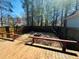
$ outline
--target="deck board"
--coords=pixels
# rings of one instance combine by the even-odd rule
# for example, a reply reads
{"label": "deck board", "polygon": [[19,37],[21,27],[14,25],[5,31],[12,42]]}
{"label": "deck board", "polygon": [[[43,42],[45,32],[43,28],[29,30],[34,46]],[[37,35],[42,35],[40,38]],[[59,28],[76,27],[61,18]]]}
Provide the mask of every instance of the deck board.
{"label": "deck board", "polygon": [[[24,45],[24,42],[22,42],[22,39],[25,40],[24,36],[21,37],[16,40],[17,41],[12,42],[0,39],[0,59],[78,59],[79,57],[79,56],[75,56],[68,54],[63,53],[55,51],[53,51],[49,50],[36,47],[27,45]],[[77,51],[67,50],[78,54],[79,54]],[[35,45],[37,45],[44,46],[39,44],[34,44]],[[57,49],[62,50],[60,48]],[[26,36],[26,35],[25,34],[25,36]],[[19,39],[20,39],[20,40],[19,41]]]}

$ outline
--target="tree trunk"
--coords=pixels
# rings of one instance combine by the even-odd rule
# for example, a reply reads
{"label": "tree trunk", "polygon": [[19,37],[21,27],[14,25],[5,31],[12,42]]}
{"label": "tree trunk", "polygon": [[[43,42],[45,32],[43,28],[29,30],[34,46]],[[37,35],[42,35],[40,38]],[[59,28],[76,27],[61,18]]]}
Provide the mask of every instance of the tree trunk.
{"label": "tree trunk", "polygon": [[28,0],[27,0],[27,26],[29,26],[29,5],[28,4],[29,4]]}
{"label": "tree trunk", "polygon": [[64,18],[65,16],[64,23],[64,38],[67,39],[67,19],[66,19],[68,11],[68,8],[66,7],[65,14]]}
{"label": "tree trunk", "polygon": [[[3,19],[2,12],[2,8],[1,11],[1,26],[3,31],[3,22],[2,17]],[[3,38],[3,33],[2,36]]]}
{"label": "tree trunk", "polygon": [[43,18],[41,14],[41,26],[43,26]]}
{"label": "tree trunk", "polygon": [[33,4],[33,0],[32,1],[32,27],[33,25],[33,19],[34,13],[33,15],[34,9],[33,11],[34,5]]}
{"label": "tree trunk", "polygon": [[62,8],[61,15],[61,26],[62,28],[63,16],[63,10]]}

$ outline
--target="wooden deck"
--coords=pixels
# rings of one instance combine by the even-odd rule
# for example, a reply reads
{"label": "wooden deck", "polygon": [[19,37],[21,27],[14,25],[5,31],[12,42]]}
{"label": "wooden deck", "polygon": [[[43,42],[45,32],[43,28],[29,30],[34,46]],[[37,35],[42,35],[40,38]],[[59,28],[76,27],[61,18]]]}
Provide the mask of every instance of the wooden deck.
{"label": "wooden deck", "polygon": [[[29,41],[27,40],[29,35],[28,33],[28,35],[24,35],[16,39],[16,41],[12,42],[0,39],[0,59],[79,59],[79,52],[70,50],[67,50],[68,53],[65,53],[61,52],[61,48],[57,48],[51,47],[53,48],[46,46],[45,46],[38,44],[34,44],[33,46],[29,45],[24,45],[26,40]],[[74,55],[75,54],[77,55]]]}

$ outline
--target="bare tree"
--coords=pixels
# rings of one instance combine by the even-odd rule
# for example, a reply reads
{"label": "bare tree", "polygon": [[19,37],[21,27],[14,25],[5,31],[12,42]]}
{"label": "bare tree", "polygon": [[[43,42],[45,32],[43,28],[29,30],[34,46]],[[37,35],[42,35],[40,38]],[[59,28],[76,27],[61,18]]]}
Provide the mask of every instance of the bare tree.
{"label": "bare tree", "polygon": [[[7,12],[14,12],[12,11],[13,5],[12,7],[11,1],[7,0],[8,1],[4,0],[0,0],[0,4],[1,16],[1,25],[3,28],[3,22],[2,17],[3,19],[3,13],[4,15],[3,11],[5,11],[5,14]],[[5,28],[7,33],[9,33],[9,27],[7,27]],[[7,37],[10,37],[8,34]],[[7,14],[9,17],[9,13]],[[9,22],[9,21],[8,20],[8,22]]]}

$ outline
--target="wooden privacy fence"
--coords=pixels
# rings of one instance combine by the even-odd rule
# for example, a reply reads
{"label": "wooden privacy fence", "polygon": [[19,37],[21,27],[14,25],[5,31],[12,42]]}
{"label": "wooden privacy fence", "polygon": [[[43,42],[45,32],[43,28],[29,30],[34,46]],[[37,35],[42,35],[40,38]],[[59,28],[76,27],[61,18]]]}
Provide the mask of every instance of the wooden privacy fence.
{"label": "wooden privacy fence", "polygon": [[66,52],[67,44],[70,43],[75,43],[79,45],[79,41],[75,41],[67,40],[60,40],[59,38],[59,40],[52,38],[40,37],[39,37],[34,36],[29,38],[32,38],[32,43],[31,43],[32,45],[35,41],[36,40],[40,40],[38,39],[43,40],[52,41],[61,42],[63,46],[62,47],[62,51],[65,52]]}
{"label": "wooden privacy fence", "polygon": [[3,39],[13,41],[18,37],[21,35],[17,34],[11,33],[6,33],[2,32],[2,34],[0,31],[0,36],[1,34],[0,39]]}

